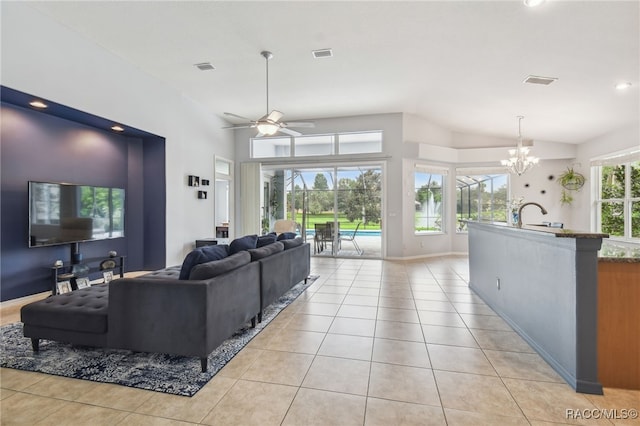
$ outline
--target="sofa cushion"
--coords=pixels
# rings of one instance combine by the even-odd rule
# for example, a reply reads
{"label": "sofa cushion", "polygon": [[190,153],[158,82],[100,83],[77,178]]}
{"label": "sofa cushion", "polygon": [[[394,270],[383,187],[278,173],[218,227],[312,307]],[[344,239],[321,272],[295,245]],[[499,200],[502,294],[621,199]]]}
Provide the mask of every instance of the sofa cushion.
{"label": "sofa cushion", "polygon": [[181,265],[176,265],[166,268],[157,270],[140,276],[140,277],[145,278],[170,279],[179,279],[181,269]]}
{"label": "sofa cushion", "polygon": [[45,299],[23,306],[21,310],[21,321],[30,326],[90,333],[102,334],[107,332],[108,316],[108,303],[109,297],[107,284],[98,284],[91,287],[49,297]]}
{"label": "sofa cushion", "polygon": [[290,239],[281,241],[283,243],[284,249],[285,250],[292,248],[297,247],[303,244],[303,241],[301,237],[298,237],[294,239]]}
{"label": "sofa cushion", "polygon": [[296,233],[292,232],[285,232],[278,235],[277,240],[278,241],[287,240],[296,238]]}
{"label": "sofa cushion", "polygon": [[192,268],[197,265],[203,263],[222,259],[227,257],[229,253],[229,248],[225,245],[214,245],[212,246],[208,246],[197,248],[188,254],[183,262],[179,276],[179,279],[184,280],[190,279],[189,278]]}
{"label": "sofa cushion", "polygon": [[235,239],[231,243],[229,247],[229,254],[231,255],[239,252],[245,250],[256,248],[258,236],[254,234],[255,235],[249,235]]}
{"label": "sofa cushion", "polygon": [[251,255],[246,251],[241,251],[222,259],[199,264],[194,266],[190,273],[189,280],[205,280],[225,273],[238,268],[251,262]]}
{"label": "sofa cushion", "polygon": [[273,234],[268,234],[260,236],[259,236],[257,241],[256,248],[264,247],[265,246],[274,243],[277,239],[277,235]]}
{"label": "sofa cushion", "polygon": [[251,257],[251,261],[255,261],[269,256],[276,253],[280,252],[284,250],[284,246],[282,242],[275,242],[266,246],[248,250]]}

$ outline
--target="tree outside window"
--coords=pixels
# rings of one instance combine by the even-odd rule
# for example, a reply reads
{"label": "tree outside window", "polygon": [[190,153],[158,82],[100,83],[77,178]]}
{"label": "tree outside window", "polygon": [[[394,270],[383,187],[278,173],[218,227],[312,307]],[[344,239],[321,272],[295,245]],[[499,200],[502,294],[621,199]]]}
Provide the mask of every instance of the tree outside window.
{"label": "tree outside window", "polygon": [[640,238],[640,161],[629,161],[618,164],[598,166],[599,178],[599,191],[597,203],[599,221],[599,231],[608,234],[612,237],[617,237],[625,239]]}
{"label": "tree outside window", "polygon": [[464,175],[459,173],[456,177],[456,187],[457,205],[456,209],[457,227],[458,232],[466,231],[466,220],[480,220],[496,222],[507,222],[508,174]]}

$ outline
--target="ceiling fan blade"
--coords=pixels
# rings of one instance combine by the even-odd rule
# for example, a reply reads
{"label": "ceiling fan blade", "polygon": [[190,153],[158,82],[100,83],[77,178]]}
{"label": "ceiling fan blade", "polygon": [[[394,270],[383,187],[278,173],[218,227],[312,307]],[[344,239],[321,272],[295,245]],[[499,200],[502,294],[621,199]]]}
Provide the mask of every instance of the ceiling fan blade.
{"label": "ceiling fan blade", "polygon": [[286,122],[288,123],[283,123],[281,124],[287,127],[297,127],[310,128],[314,128],[316,123],[312,122]]}
{"label": "ceiling fan blade", "polygon": [[255,126],[255,124],[250,123],[252,124],[240,125],[230,126],[222,127],[222,129],[237,129],[250,128],[254,128]]}
{"label": "ceiling fan blade", "polygon": [[233,113],[225,112],[222,114],[229,116],[242,119],[248,121],[252,121],[251,119],[241,116],[238,115]]}
{"label": "ceiling fan blade", "polygon": [[284,114],[281,112],[276,110],[272,110],[266,117],[266,120],[269,120],[273,122],[277,122],[282,118]]}
{"label": "ceiling fan blade", "polygon": [[282,133],[287,134],[291,136],[300,136],[303,134],[301,133],[296,131],[285,127],[280,127],[279,131]]}

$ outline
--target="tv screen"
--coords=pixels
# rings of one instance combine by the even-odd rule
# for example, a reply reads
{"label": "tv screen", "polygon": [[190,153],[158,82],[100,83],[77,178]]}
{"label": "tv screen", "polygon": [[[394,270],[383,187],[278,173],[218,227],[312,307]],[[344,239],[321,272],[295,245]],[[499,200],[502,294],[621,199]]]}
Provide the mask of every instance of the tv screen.
{"label": "tv screen", "polygon": [[124,237],[125,190],[121,188],[113,188],[61,183],[37,182],[29,181],[29,247],[44,246]]}

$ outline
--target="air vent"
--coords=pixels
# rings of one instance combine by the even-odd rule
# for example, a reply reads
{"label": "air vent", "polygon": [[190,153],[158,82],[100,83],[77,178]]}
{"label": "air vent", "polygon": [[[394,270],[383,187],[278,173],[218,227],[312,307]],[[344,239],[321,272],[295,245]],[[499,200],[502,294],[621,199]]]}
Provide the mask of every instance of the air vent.
{"label": "air vent", "polygon": [[331,49],[319,49],[321,50],[316,50],[312,51],[312,54],[314,58],[324,58],[331,57],[333,56],[332,51]]}
{"label": "air vent", "polygon": [[558,78],[552,77],[547,77],[530,75],[522,82],[525,83],[547,85],[548,85],[552,83],[557,80],[558,80]]}
{"label": "air vent", "polygon": [[215,70],[215,68],[211,63],[207,62],[203,63],[194,64],[198,69],[202,71]]}

